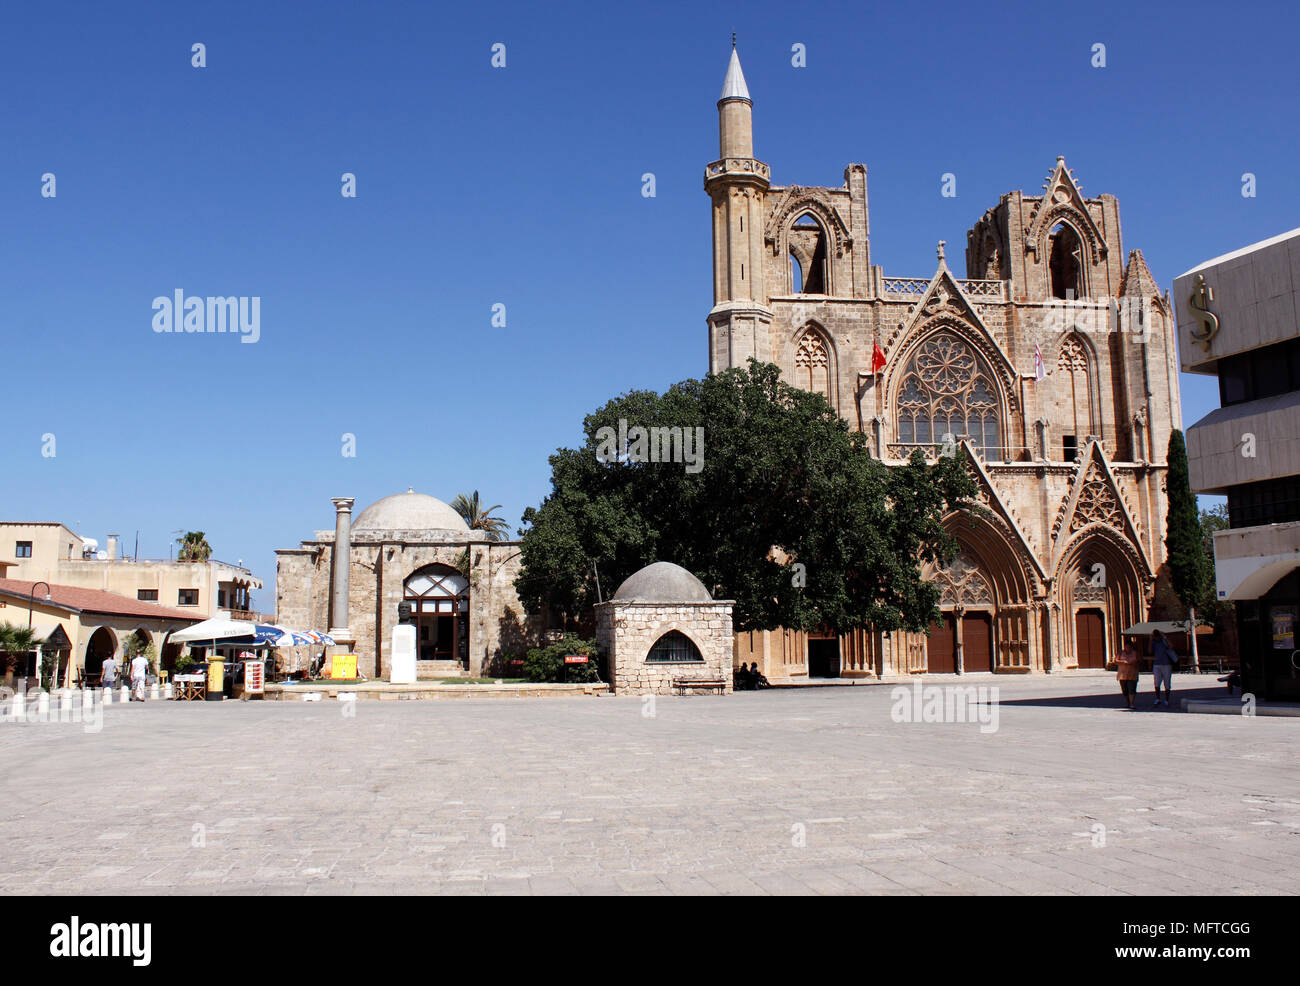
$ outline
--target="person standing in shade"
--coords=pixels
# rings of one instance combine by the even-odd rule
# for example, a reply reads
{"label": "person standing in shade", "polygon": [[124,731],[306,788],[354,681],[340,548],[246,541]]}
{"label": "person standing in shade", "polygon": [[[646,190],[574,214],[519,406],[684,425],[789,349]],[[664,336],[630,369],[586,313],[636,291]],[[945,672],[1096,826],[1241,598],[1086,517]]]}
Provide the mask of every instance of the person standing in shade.
{"label": "person standing in shade", "polygon": [[145,701],[145,691],[146,677],[149,667],[148,659],[142,654],[137,654],[130,664],[130,674],[132,690],[131,701]]}
{"label": "person standing in shade", "polygon": [[101,668],[101,684],[103,688],[112,690],[115,687],[117,675],[118,665],[115,659],[111,655],[103,661]]}
{"label": "person standing in shade", "polygon": [[[1161,631],[1155,628],[1152,634],[1152,666],[1156,698],[1154,705],[1164,704],[1168,708],[1170,700],[1173,667],[1178,661],[1178,657]],[[1160,696],[1162,684],[1165,696],[1162,703]]]}
{"label": "person standing in shade", "polygon": [[1126,705],[1129,710],[1134,710],[1139,676],[1139,659],[1131,641],[1126,641],[1117,660],[1118,668],[1117,676]]}

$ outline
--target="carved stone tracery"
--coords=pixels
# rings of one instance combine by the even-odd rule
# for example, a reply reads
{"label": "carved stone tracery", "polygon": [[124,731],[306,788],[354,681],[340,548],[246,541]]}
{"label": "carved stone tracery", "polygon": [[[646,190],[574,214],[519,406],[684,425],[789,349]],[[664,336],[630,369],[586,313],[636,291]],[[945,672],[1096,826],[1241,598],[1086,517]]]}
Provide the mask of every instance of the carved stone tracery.
{"label": "carved stone tracery", "polygon": [[956,439],[969,435],[977,448],[1000,449],[1002,430],[996,386],[991,375],[972,347],[954,333],[941,332],[924,341],[909,360],[896,399],[899,440],[904,443],[940,443],[950,434]]}
{"label": "carved stone tracery", "polygon": [[1070,526],[1070,532],[1073,533],[1090,523],[1101,523],[1122,531],[1123,519],[1118,502],[1109,484],[1101,476],[1094,476],[1084,481]]}
{"label": "carved stone tracery", "polygon": [[993,604],[994,600],[993,592],[985,576],[965,557],[960,555],[945,569],[939,569],[932,580],[940,587],[940,605],[972,605]]}
{"label": "carved stone tracery", "polygon": [[801,339],[795,357],[795,365],[800,368],[809,369],[823,369],[827,367],[829,357],[824,343],[819,334],[814,331],[808,331]]}

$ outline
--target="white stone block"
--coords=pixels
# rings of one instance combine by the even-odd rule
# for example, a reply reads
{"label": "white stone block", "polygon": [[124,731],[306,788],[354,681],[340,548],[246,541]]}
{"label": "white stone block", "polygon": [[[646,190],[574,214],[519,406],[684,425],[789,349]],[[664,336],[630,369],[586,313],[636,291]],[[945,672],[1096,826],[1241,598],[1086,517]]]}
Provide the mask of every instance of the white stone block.
{"label": "white stone block", "polygon": [[416,682],[416,630],[414,625],[395,625],[392,634],[392,655],[389,679],[390,683],[412,684]]}

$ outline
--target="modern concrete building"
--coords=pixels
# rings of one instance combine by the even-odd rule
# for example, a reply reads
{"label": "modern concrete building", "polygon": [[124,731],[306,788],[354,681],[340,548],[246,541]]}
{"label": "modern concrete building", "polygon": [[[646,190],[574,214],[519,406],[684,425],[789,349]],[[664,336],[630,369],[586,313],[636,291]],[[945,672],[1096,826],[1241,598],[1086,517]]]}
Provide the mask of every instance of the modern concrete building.
{"label": "modern concrete building", "polygon": [[[1102,667],[1115,658],[1121,629],[1145,620],[1164,553],[1166,450],[1171,429],[1180,427],[1177,359],[1171,305],[1138,250],[1124,249],[1117,198],[1108,194],[1088,194],[1060,156],[1045,176],[1040,194],[1010,191],[973,219],[964,247],[965,276],[950,267],[942,241],[931,275],[892,277],[872,262],[866,165],[848,164],[841,187],[779,184],[755,151],[754,103],[734,49],[719,100],[719,157],[704,168],[704,188],[711,202],[714,304],[707,317],[709,371],[745,366],[749,357],[778,365],[788,382],[823,395],[851,427],[868,435],[875,454],[886,463],[903,463],[916,449],[931,457],[963,442],[972,454],[982,512],[956,512],[944,520],[962,545],[953,565],[923,573],[942,585],[942,619],[930,633],[740,634],[735,659],[758,662],[769,678],[969,671],[1021,673]],[[788,128],[773,122],[774,142],[788,138]]]}
{"label": "modern concrete building", "polygon": [[1181,364],[1184,372],[1214,374],[1218,378],[1221,406],[1186,430],[1192,487],[1196,493],[1226,495],[1230,528],[1215,535],[1214,546],[1218,598],[1235,601],[1245,688],[1265,698],[1300,698],[1300,654],[1296,641],[1296,623],[1300,610],[1300,228],[1203,263],[1174,280],[1174,295]]}
{"label": "modern concrete building", "polygon": [[121,557],[118,535],[108,534],[103,550],[93,539],[83,538],[59,522],[0,522],[0,554],[15,560],[8,577],[112,592],[134,600],[149,602],[194,614],[196,621],[216,617],[256,620],[260,615],[252,611],[251,592],[262,587],[262,581],[241,565],[214,560],[202,562]]}

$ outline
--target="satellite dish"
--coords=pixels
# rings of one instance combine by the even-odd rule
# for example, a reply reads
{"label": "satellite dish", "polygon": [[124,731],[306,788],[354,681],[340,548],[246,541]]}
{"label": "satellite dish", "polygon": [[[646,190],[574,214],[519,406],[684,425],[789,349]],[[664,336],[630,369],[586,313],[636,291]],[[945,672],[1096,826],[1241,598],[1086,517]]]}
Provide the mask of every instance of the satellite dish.
{"label": "satellite dish", "polygon": [[95,558],[98,560],[107,560],[108,556],[107,552],[102,550],[95,553]]}

